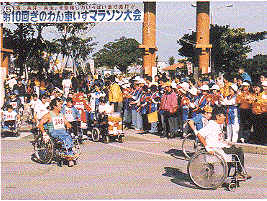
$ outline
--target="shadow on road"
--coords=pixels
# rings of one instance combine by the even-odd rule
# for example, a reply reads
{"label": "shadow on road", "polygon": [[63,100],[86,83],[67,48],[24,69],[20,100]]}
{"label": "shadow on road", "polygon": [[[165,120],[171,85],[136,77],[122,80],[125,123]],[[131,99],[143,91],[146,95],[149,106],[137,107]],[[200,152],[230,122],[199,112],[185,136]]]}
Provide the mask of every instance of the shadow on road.
{"label": "shadow on road", "polygon": [[164,168],[166,172],[162,175],[165,176],[173,178],[170,181],[178,185],[190,188],[197,189],[201,189],[195,185],[190,179],[188,175],[189,174],[184,173],[177,168],[167,167]]}
{"label": "shadow on road", "polygon": [[169,154],[174,157],[181,160],[187,160],[188,161],[187,157],[186,159],[182,150],[172,149],[171,149],[168,151],[164,153]]}

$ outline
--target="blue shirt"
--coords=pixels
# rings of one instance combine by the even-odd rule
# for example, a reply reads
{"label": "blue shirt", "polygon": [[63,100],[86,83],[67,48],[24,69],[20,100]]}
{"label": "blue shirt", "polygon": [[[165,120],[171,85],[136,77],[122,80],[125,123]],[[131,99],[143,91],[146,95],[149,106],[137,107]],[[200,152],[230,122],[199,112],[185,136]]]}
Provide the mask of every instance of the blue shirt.
{"label": "blue shirt", "polygon": [[251,78],[247,72],[245,72],[239,75],[242,77],[243,81],[243,82],[248,81],[251,83],[252,83],[252,82]]}
{"label": "blue shirt", "polygon": [[197,115],[193,118],[190,120],[194,121],[197,132],[198,131],[203,128],[203,123],[202,119],[204,118],[202,114],[201,113]]}

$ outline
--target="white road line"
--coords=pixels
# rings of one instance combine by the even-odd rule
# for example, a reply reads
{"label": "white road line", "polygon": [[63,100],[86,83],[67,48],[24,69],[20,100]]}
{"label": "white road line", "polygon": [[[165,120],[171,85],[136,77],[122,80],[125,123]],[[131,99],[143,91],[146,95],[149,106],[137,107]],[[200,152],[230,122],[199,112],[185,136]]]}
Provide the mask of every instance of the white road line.
{"label": "white road line", "polygon": [[[168,154],[163,154],[150,152],[146,151],[138,150],[130,148],[120,146],[112,144],[108,144],[108,145],[123,149],[137,152],[142,153],[150,154],[155,155],[169,157],[174,158],[174,157]],[[267,171],[267,169],[265,168],[261,168],[255,167],[247,166],[244,168],[258,170]]]}
{"label": "white road line", "polygon": [[112,144],[108,144],[108,145],[123,149],[137,152],[142,153],[150,154],[155,155],[169,157],[174,158],[172,156],[168,154],[164,154],[156,153],[145,151],[133,149],[131,148],[123,147],[116,145]]}

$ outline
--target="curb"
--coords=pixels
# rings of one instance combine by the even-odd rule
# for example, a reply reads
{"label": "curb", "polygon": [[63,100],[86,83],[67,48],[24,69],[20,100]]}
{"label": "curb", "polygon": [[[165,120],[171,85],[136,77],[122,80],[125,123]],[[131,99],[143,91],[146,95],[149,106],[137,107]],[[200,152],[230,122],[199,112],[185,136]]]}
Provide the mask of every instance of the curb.
{"label": "curb", "polygon": [[[134,130],[125,130],[125,132],[129,134],[129,131],[131,134],[129,135],[133,135],[138,138],[143,139],[155,141],[156,139],[157,141],[159,140],[166,143],[177,146],[177,145],[181,146],[182,142],[182,139],[176,138],[172,139],[160,138],[160,136],[153,134],[138,134],[138,132]],[[267,146],[258,145],[242,143],[232,143],[238,147],[242,147],[243,151],[246,153],[251,153],[256,154],[267,155]],[[21,132],[30,132],[31,127],[29,126],[31,125],[24,125],[19,128],[20,133]]]}
{"label": "curb", "polygon": [[[134,134],[134,136],[141,139],[152,140],[152,141],[157,140],[157,141],[159,140],[163,142],[165,142],[169,144],[181,147],[182,143],[183,140],[179,138],[168,139],[166,138],[160,138],[160,136],[153,134],[137,134],[139,133],[133,130],[127,130],[129,133],[129,131]],[[244,143],[232,143],[237,147],[242,147],[244,153],[251,153],[256,154],[267,155],[267,146],[250,144]]]}

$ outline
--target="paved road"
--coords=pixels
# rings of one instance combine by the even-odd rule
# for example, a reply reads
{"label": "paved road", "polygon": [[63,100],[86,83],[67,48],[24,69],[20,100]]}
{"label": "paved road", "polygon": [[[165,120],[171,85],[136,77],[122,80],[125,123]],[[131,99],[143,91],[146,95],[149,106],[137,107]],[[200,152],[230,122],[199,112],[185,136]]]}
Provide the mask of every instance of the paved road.
{"label": "paved road", "polygon": [[246,198],[267,198],[267,155],[245,154],[247,171],[253,176],[250,180],[241,183],[241,187],[234,192],[229,192],[224,188],[220,188],[216,190],[204,190],[196,188],[190,181],[186,171],[187,162],[181,153],[180,142],[175,139],[169,140],[160,138],[154,135],[142,135],[127,131],[125,143],[112,142],[108,144],[86,140],[82,147],[82,154],[78,161],[78,165],[70,168],[66,166],[59,167],[55,164],[46,165],[37,163],[31,160],[31,156],[33,153],[33,148],[30,141],[32,137],[28,133],[24,133],[18,138],[8,138],[2,139],[1,145],[2,155],[1,163],[2,167],[1,187],[2,199],[223,199]]}

